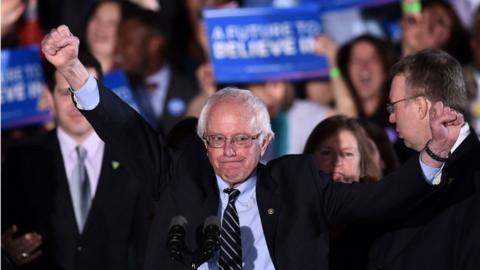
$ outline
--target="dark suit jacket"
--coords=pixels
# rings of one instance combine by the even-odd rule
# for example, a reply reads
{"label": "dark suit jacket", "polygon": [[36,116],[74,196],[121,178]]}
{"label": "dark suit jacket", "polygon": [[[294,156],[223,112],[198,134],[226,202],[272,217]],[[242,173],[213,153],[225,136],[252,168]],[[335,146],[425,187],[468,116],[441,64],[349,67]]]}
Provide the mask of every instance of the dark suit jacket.
{"label": "dark suit jacket", "polygon": [[479,160],[480,148],[480,143],[472,129],[471,133],[453,153],[450,159],[446,162],[442,175],[442,185],[437,191],[423,201],[419,207],[414,210],[404,222],[392,226],[391,230],[377,240],[371,250],[369,269],[431,269],[440,270],[449,269],[453,270],[480,269],[480,164]]}
{"label": "dark suit jacket", "polygon": [[[2,230],[15,223],[22,233],[33,231],[40,233],[44,241],[41,258],[27,267],[33,269],[113,269],[129,269],[129,265],[141,268],[146,239],[148,202],[148,198],[145,194],[145,185],[131,173],[112,148],[106,144],[100,178],[83,233],[79,234],[76,223],[69,188],[59,144],[55,130],[45,135],[17,147],[8,154],[2,170]],[[114,170],[112,162],[118,161],[120,166]]]}
{"label": "dark suit jacket", "polygon": [[[335,184],[319,171],[310,156],[288,156],[257,167],[257,185],[256,189],[259,212],[270,256],[277,269],[328,269],[328,258],[329,242],[328,225],[348,222],[355,220],[398,215],[414,205],[418,197],[432,189],[424,181],[417,156],[395,173],[375,185]],[[129,163],[141,177],[147,177],[154,180],[156,202],[154,221],[150,232],[145,261],[145,269],[185,269],[190,266],[174,262],[170,259],[166,246],[169,223],[173,216],[182,215],[188,219],[186,242],[190,249],[198,248],[202,224],[206,217],[217,214],[219,203],[218,189],[213,171],[205,154],[205,149],[200,139],[194,134],[183,134],[183,139],[170,149],[137,114],[107,90],[100,88],[100,104],[92,111],[82,111],[101,137],[110,144],[121,145],[124,156],[136,157]]]}

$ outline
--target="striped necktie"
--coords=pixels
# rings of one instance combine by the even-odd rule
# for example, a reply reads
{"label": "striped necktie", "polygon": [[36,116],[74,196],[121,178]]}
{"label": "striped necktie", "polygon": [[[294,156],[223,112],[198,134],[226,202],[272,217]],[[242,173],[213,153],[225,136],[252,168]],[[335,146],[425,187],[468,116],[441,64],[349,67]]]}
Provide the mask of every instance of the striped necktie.
{"label": "striped necktie", "polygon": [[238,269],[242,269],[242,254],[240,230],[239,219],[237,211],[235,207],[235,202],[241,191],[228,188],[223,191],[229,195],[228,204],[223,214],[222,229],[220,239],[220,245],[219,268],[223,270]]}

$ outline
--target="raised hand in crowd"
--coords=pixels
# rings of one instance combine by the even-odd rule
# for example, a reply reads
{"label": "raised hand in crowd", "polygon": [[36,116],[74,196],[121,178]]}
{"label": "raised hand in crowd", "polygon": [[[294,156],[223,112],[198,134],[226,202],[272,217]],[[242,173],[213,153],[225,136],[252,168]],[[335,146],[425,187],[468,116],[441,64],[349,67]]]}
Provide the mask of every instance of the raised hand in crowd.
{"label": "raised hand in crowd", "polygon": [[456,57],[462,63],[470,62],[470,56],[466,53],[468,50],[468,33],[464,28],[456,11],[453,7],[450,1],[427,1],[423,3],[417,0],[406,0],[402,2],[403,17],[402,20],[402,30],[403,34],[402,41],[402,50],[403,56],[405,56],[427,48],[436,48],[444,50]]}
{"label": "raised hand in crowd", "polygon": [[1,36],[3,37],[9,34],[15,24],[21,17],[25,10],[26,6],[23,0],[2,0],[1,5]]}
{"label": "raised hand in crowd", "polygon": [[432,34],[428,28],[428,22],[426,16],[422,14],[420,9],[413,7],[418,7],[420,1],[416,0],[404,0],[401,5],[412,7],[408,12],[404,11],[403,16],[401,21],[402,33],[403,33],[402,40],[402,55],[408,55],[426,48],[430,48],[434,46],[435,42],[434,38]]}
{"label": "raised hand in crowd", "polygon": [[78,58],[79,45],[80,41],[77,37],[73,36],[68,27],[64,25],[62,25],[57,28],[50,31],[42,41],[42,51],[48,61],[54,65],[57,69],[67,80],[70,86],[76,89],[80,88],[86,81],[89,75],[88,71],[86,69],[80,62]]}
{"label": "raised hand in crowd", "polygon": [[314,48],[316,53],[320,55],[324,55],[327,59],[329,67],[330,73],[330,85],[335,102],[335,109],[337,113],[345,115],[351,117],[355,117],[358,115],[355,103],[352,96],[348,90],[348,88],[338,66],[337,59],[338,46],[331,38],[326,35],[320,35],[315,39]]}
{"label": "raised hand in crowd", "polygon": [[211,63],[207,62],[202,64],[197,68],[196,72],[196,76],[200,92],[190,101],[187,109],[186,116],[198,117],[203,106],[208,98],[217,90],[217,86],[214,78],[213,67]]}

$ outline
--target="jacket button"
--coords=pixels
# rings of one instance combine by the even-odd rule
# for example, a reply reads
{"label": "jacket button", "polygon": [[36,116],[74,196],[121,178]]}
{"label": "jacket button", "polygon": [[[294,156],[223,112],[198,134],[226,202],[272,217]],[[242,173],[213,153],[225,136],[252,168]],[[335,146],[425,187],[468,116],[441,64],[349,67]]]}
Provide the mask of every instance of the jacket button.
{"label": "jacket button", "polygon": [[82,252],[83,250],[84,249],[80,246],[77,246],[76,250],[77,248],[77,252]]}

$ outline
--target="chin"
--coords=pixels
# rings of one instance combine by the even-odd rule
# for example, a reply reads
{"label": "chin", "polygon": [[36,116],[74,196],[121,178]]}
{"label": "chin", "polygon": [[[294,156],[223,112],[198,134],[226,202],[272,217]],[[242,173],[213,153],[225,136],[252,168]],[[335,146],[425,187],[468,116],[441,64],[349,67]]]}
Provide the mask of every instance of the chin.
{"label": "chin", "polygon": [[219,174],[225,182],[232,184],[237,184],[242,182],[249,176],[238,170],[222,170],[224,171],[220,171]]}
{"label": "chin", "polygon": [[417,147],[409,141],[408,141],[404,139],[404,142],[405,146],[416,151],[420,151],[422,149],[418,150],[418,147]]}
{"label": "chin", "polygon": [[243,176],[239,173],[233,172],[225,172],[221,174],[224,179],[227,180],[228,178],[229,182],[239,182],[242,177]]}
{"label": "chin", "polygon": [[221,176],[223,180],[231,186],[234,186],[243,182],[245,179],[242,178],[237,176],[238,177],[231,177],[224,175],[222,176]]}
{"label": "chin", "polygon": [[351,179],[349,179],[342,177],[343,178],[335,179],[333,180],[336,182],[345,183],[350,184],[348,183],[358,182]]}
{"label": "chin", "polygon": [[93,129],[91,127],[85,126],[78,126],[70,129],[71,131],[71,133],[78,135],[83,135],[88,133],[92,131]]}

